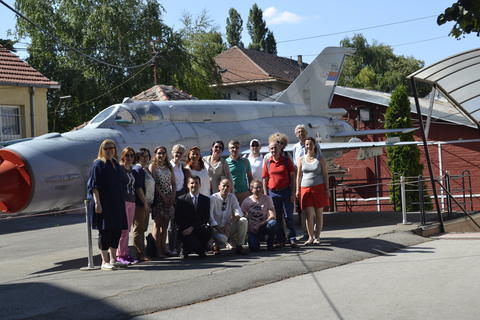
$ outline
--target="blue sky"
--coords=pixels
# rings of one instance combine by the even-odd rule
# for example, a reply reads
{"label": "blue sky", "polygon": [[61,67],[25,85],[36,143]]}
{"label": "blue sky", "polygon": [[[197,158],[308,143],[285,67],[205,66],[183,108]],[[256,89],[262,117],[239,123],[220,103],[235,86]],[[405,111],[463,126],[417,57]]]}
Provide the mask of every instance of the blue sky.
{"label": "blue sky", "polygon": [[[435,17],[353,32],[342,32],[419,18],[438,15],[455,0],[405,0],[401,1],[361,0],[339,0],[335,1],[317,0],[273,1],[183,0],[164,0],[160,2],[165,10],[163,18],[166,24],[177,29],[181,27],[180,19],[185,11],[195,16],[205,8],[221,33],[225,34],[225,22],[229,8],[234,7],[240,14],[244,22],[242,40],[246,45],[251,41],[245,29],[249,10],[254,2],[263,10],[267,26],[272,30],[277,41],[278,55],[296,58],[297,55],[304,55],[304,61],[309,62],[326,46],[337,46],[344,37],[351,37],[356,33],[362,33],[370,43],[374,41],[392,46],[396,54],[411,56],[425,61],[427,65],[456,53],[475,48],[480,47],[480,38],[473,34],[459,40],[447,36],[453,24],[437,26]],[[0,38],[5,38],[7,29],[15,29],[15,16],[5,7],[0,4]],[[281,42],[294,39],[323,35],[332,33],[341,33],[335,35],[318,37],[306,40]],[[25,57],[25,52],[19,51],[20,57]],[[13,6],[14,0],[5,0]]]}

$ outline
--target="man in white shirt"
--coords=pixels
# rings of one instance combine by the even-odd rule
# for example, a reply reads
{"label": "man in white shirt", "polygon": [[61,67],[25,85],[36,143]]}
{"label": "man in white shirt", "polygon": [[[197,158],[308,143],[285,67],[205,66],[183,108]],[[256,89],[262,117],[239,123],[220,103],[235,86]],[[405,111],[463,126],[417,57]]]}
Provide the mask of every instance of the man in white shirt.
{"label": "man in white shirt", "polygon": [[[299,158],[305,155],[305,141],[308,135],[308,133],[304,124],[300,124],[295,127],[295,134],[299,141],[294,145],[292,150],[293,156],[293,160],[295,167],[297,167]],[[317,149],[318,151],[316,156],[318,160],[319,159],[321,158],[320,146],[317,141]]]}
{"label": "man in white shirt", "polygon": [[220,248],[225,248],[230,241],[235,247],[235,253],[244,255],[248,253],[243,248],[246,236],[248,223],[247,219],[244,217],[238,201],[235,195],[231,193],[232,187],[231,183],[229,179],[223,179],[219,185],[219,191],[210,196],[210,226],[213,227],[213,233],[212,237],[215,242],[214,249],[214,253],[217,254],[220,252]]}

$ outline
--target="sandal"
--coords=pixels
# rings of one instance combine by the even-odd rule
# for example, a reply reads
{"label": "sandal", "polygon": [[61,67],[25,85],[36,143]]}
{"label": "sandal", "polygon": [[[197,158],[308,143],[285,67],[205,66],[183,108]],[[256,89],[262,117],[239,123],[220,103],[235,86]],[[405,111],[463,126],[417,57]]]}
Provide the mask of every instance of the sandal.
{"label": "sandal", "polygon": [[316,245],[320,245],[320,240],[321,239],[317,238],[313,240],[313,244]]}
{"label": "sandal", "polygon": [[314,239],[311,238],[306,241],[304,243],[305,246],[309,246],[313,244],[314,244]]}

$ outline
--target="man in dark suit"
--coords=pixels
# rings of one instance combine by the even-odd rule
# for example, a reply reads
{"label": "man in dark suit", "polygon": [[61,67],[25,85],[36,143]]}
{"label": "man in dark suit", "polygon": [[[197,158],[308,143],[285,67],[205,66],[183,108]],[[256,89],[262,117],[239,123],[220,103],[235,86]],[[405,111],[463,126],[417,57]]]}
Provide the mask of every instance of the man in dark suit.
{"label": "man in dark suit", "polygon": [[183,244],[183,249],[181,255],[183,258],[187,258],[189,253],[196,253],[201,257],[205,257],[205,252],[213,231],[211,227],[207,225],[210,218],[210,198],[199,193],[200,186],[201,182],[199,176],[192,176],[188,178],[187,187],[189,192],[177,198],[175,214],[175,219],[178,227],[179,237]]}

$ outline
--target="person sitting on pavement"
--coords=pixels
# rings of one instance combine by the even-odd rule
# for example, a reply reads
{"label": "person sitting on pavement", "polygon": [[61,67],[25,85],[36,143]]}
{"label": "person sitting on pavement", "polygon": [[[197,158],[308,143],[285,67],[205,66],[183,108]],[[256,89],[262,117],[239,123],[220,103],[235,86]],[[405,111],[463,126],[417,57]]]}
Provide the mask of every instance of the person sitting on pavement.
{"label": "person sitting on pavement", "polygon": [[244,216],[237,199],[233,193],[231,193],[232,187],[231,183],[229,179],[222,179],[218,187],[219,192],[213,194],[210,198],[210,225],[213,229],[213,233],[212,237],[215,242],[214,249],[214,254],[220,253],[220,249],[226,247],[229,243],[235,245],[235,253],[243,255],[248,253],[242,248],[245,241],[248,222]]}
{"label": "person sitting on pavement", "polygon": [[296,233],[293,218],[293,204],[295,200],[295,168],[290,158],[286,157],[282,154],[282,149],[279,141],[273,141],[269,143],[269,148],[271,155],[264,163],[262,174],[263,180],[264,193],[271,196],[275,207],[277,223],[278,223],[276,242],[282,248],[286,239],[283,227],[283,220],[285,220],[288,231],[288,241],[291,247],[296,247]]}
{"label": "person sitting on pavement", "polygon": [[187,186],[189,192],[177,198],[177,203],[175,209],[175,218],[178,228],[179,239],[183,244],[183,248],[180,256],[185,259],[191,253],[196,253],[202,258],[206,256],[207,245],[211,238],[213,230],[208,224],[210,217],[210,198],[200,193],[201,181],[198,176],[189,176]]}
{"label": "person sitting on pavement", "polygon": [[273,245],[277,227],[277,224],[274,205],[271,197],[263,194],[263,189],[262,182],[258,180],[253,180],[250,185],[251,196],[247,197],[242,203],[241,208],[244,213],[248,218],[248,245],[251,252],[260,251],[260,241],[266,236],[267,248],[270,252],[274,249]]}
{"label": "person sitting on pavement", "polygon": [[250,195],[249,190],[249,184],[253,179],[251,171],[250,162],[244,158],[240,158],[240,145],[239,141],[235,140],[231,140],[228,145],[230,156],[226,160],[229,168],[233,183],[233,187],[235,195],[240,203],[247,197]]}

